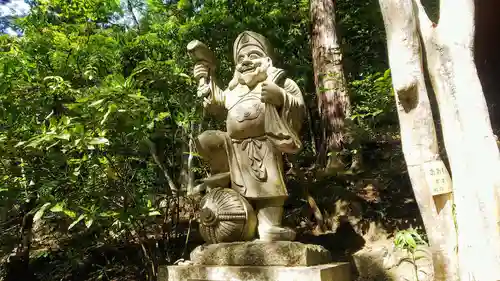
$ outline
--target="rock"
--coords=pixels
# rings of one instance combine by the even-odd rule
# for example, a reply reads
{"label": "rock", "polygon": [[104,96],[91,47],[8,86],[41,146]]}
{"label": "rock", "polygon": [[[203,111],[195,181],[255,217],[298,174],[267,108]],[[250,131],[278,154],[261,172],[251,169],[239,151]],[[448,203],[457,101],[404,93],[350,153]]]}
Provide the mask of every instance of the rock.
{"label": "rock", "polygon": [[217,265],[240,266],[250,265],[253,266],[310,266],[330,263],[332,259],[330,252],[323,247],[318,245],[304,244],[299,242],[281,241],[267,242],[257,241],[251,242],[239,242],[212,244],[199,246],[191,252],[190,260],[196,265]]}
{"label": "rock", "polygon": [[419,246],[415,255],[416,262],[414,265],[410,254],[394,246],[393,241],[389,239],[366,245],[364,248],[354,254],[353,259],[359,276],[358,280],[382,280],[405,281],[417,281],[415,277],[415,269],[417,269],[418,281],[430,281],[434,280],[433,272],[432,257],[428,248],[423,246]]}

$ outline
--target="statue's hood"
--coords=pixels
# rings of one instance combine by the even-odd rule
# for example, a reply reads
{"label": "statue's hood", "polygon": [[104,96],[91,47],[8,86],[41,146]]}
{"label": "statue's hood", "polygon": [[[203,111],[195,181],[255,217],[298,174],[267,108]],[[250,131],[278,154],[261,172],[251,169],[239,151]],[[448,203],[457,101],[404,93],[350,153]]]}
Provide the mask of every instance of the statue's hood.
{"label": "statue's hood", "polygon": [[233,48],[233,56],[234,62],[237,62],[237,58],[239,53],[241,49],[247,46],[253,46],[258,48],[268,56],[272,59],[273,57],[273,49],[269,41],[262,35],[255,32],[249,31],[244,31],[237,37],[234,43]]}

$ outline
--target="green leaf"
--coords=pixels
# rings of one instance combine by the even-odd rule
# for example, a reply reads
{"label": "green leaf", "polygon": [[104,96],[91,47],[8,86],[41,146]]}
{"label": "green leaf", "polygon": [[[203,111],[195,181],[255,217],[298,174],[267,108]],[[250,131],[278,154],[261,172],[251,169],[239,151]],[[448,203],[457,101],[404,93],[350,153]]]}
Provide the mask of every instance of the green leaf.
{"label": "green leaf", "polygon": [[60,122],[65,125],[68,126],[71,122],[71,118],[67,116],[62,116]]}
{"label": "green leaf", "polygon": [[417,242],[416,244],[415,239],[413,239],[413,235],[410,234],[412,233],[406,232],[404,235],[405,242],[413,249],[417,247]]}
{"label": "green leaf", "polygon": [[4,188],[0,188],[0,192],[8,191],[10,189]]}
{"label": "green leaf", "polygon": [[16,148],[25,144],[27,142],[21,141],[17,143],[14,147]]}
{"label": "green leaf", "polygon": [[190,3],[188,0],[179,0],[177,3],[177,8],[180,10],[184,9],[188,7],[189,7]]}
{"label": "green leaf", "polygon": [[65,214],[71,218],[73,218],[73,220],[76,216],[76,213],[73,211],[66,209],[63,210],[64,214]]}
{"label": "green leaf", "polygon": [[64,134],[57,135],[56,138],[65,140],[69,141],[71,135],[68,133],[62,133]]}
{"label": "green leaf", "polygon": [[69,225],[68,230],[72,229],[75,225],[81,221],[86,218],[86,215],[82,214],[74,221]]}
{"label": "green leaf", "polygon": [[39,220],[43,215],[45,211],[45,210],[52,204],[48,202],[41,206],[40,208],[35,214],[33,218],[34,223],[35,222]]}
{"label": "green leaf", "polygon": [[60,202],[59,202],[50,209],[51,212],[62,212],[63,210],[64,203]]}
{"label": "green leaf", "polygon": [[385,79],[389,78],[389,77],[391,74],[391,69],[390,68],[385,71],[383,76]]}
{"label": "green leaf", "polygon": [[147,215],[152,216],[157,216],[162,214],[158,211],[152,211]]}
{"label": "green leaf", "polygon": [[154,121],[150,121],[152,122],[149,122],[147,126],[146,126],[148,130],[152,130],[154,127],[155,122]]}
{"label": "green leaf", "polygon": [[116,111],[117,107],[116,104],[113,103],[108,106],[108,109],[106,113],[100,123],[102,126],[105,123],[109,116],[112,112]]}
{"label": "green leaf", "polygon": [[191,155],[191,156],[203,158],[200,154],[193,152],[183,152],[183,154],[187,155]]}
{"label": "green leaf", "polygon": [[160,120],[164,119],[171,116],[170,112],[161,112],[157,115],[157,119]]}
{"label": "green leaf", "polygon": [[93,223],[93,219],[91,218],[86,220],[85,221],[85,225],[88,229],[89,228],[91,227]]}
{"label": "green leaf", "polygon": [[87,96],[85,97],[81,97],[76,100],[77,103],[83,103],[88,101],[89,99],[89,97]]}
{"label": "green leaf", "polygon": [[147,97],[137,94],[136,95],[132,94],[129,94],[128,96],[135,99],[138,99],[147,100],[145,101],[149,100]]}
{"label": "green leaf", "polygon": [[95,107],[102,103],[104,100],[105,99],[101,99],[99,100],[98,100],[94,102],[89,105],[91,107]]}
{"label": "green leaf", "polygon": [[99,214],[99,216],[104,217],[114,217],[120,214],[118,212],[106,211],[108,212],[103,212]]}
{"label": "green leaf", "polygon": [[84,126],[81,124],[76,124],[76,126],[74,128],[74,132],[78,134],[80,134],[84,133]]}
{"label": "green leaf", "polygon": [[89,141],[89,144],[92,145],[102,144],[109,145],[109,140],[106,138],[101,137],[99,138],[94,138]]}

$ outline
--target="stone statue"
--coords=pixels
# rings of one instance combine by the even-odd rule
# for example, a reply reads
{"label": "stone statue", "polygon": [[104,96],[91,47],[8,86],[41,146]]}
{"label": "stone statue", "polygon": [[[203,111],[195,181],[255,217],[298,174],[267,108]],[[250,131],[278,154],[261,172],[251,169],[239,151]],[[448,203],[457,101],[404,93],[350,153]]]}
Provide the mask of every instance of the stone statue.
{"label": "stone statue", "polygon": [[[304,100],[300,89],[294,81],[285,77],[284,70],[273,67],[273,49],[265,37],[255,32],[245,31],[238,36],[234,43],[235,74],[225,90],[219,87],[215,75],[215,56],[204,44],[196,40],[188,44],[188,49],[196,61],[194,76],[198,81],[198,95],[203,97],[206,112],[225,117],[227,132],[211,130],[203,132],[196,140],[197,151],[210,166],[212,176],[204,181],[207,186],[213,188],[230,188],[236,191],[252,205],[257,218],[257,231],[261,241],[291,240],[295,239],[295,231],[282,227],[283,206],[288,195],[284,180],[282,153],[296,153],[303,147],[299,135],[305,111]],[[205,221],[212,222],[215,217],[212,211],[206,210],[201,212]],[[251,240],[253,235],[244,235],[243,240]]]}
{"label": "stone statue", "polygon": [[[300,90],[294,81],[285,77],[284,71],[273,66],[272,48],[266,38],[254,32],[246,31],[238,36],[234,44],[235,74],[226,89],[221,89],[215,76],[215,56],[204,44],[196,40],[189,43],[187,49],[196,61],[194,75],[198,82],[198,95],[204,99],[203,104],[207,112],[225,117],[227,132],[213,130],[205,131],[196,138],[197,151],[210,166],[211,176],[202,180],[193,193],[210,190],[201,200],[200,223],[200,234],[207,243],[199,246],[190,253],[190,260],[180,260],[177,265],[159,267],[158,280],[163,281],[205,280],[264,281],[274,280],[279,281],[346,281],[350,280],[351,267],[349,263],[332,263],[331,253],[321,246],[304,244],[294,241],[295,232],[282,226],[283,205],[288,195],[284,180],[282,153],[297,153],[301,148],[302,144],[298,135],[305,111],[303,98]],[[257,232],[261,240],[251,241]]]}

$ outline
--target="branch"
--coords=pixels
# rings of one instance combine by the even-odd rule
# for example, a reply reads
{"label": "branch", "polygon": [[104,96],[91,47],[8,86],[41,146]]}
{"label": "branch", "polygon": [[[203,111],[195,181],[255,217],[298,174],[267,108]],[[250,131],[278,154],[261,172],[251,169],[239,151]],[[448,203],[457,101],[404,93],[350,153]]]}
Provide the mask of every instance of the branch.
{"label": "branch", "polygon": [[134,21],[136,24],[139,31],[139,32],[141,31],[140,26],[140,24],[133,10],[133,7],[130,1],[131,0],[127,0],[127,7],[132,16]]}
{"label": "branch", "polygon": [[116,173],[120,179],[123,185],[126,186],[128,185],[128,181],[126,181],[126,178],[118,168],[115,164],[115,162],[107,155],[109,154],[103,154],[104,156],[107,160],[112,166]]}
{"label": "branch", "polygon": [[187,190],[191,192],[193,190],[194,186],[194,181],[195,177],[193,169],[193,165],[194,155],[193,157],[194,149],[194,142],[193,133],[195,129],[195,124],[191,120],[191,126],[190,124],[191,129],[188,135],[189,139],[188,145],[189,153],[187,163],[187,171],[188,175]]}
{"label": "branch", "polygon": [[157,154],[155,144],[150,140],[146,138],[145,140],[149,147],[151,156],[153,157],[153,159],[162,171],[164,175],[167,180],[168,184],[167,194],[170,195],[178,190],[174,182],[166,169],[159,159],[158,155]]}

